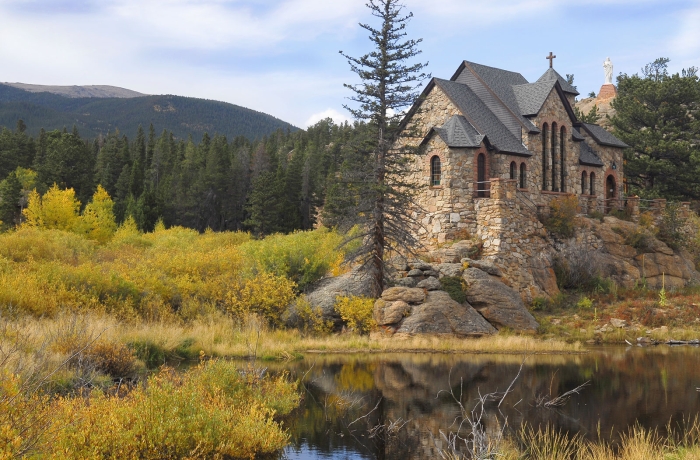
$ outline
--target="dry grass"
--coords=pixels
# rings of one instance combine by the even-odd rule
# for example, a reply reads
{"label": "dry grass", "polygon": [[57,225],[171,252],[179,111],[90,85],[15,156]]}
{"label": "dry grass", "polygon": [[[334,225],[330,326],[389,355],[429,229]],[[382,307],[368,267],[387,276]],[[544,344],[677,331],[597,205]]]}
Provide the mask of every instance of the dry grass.
{"label": "dry grass", "polygon": [[[544,311],[533,312],[540,325],[540,336],[547,338],[558,338],[571,342],[587,342],[624,344],[626,340],[634,344],[639,336],[658,341],[700,339],[700,295],[697,288],[691,287],[668,293],[666,305],[660,305],[658,291],[643,289],[619,290],[615,295],[607,294],[594,295],[588,294],[589,305],[584,307],[583,294],[570,294],[559,301],[557,305],[550,306]],[[623,328],[612,327],[610,320],[614,318],[624,320],[628,325]]]}
{"label": "dry grass", "polygon": [[[65,331],[80,331],[81,335],[111,342],[129,344],[149,342],[177,359],[174,353],[184,342],[188,342],[189,356],[198,356],[200,350],[209,356],[236,357],[290,358],[300,353],[407,352],[536,354],[541,353],[579,353],[585,351],[579,343],[570,344],[562,340],[546,340],[530,336],[504,335],[472,339],[440,338],[377,339],[351,333],[336,335],[304,336],[297,330],[282,330],[268,327],[265,322],[252,316],[242,323],[220,314],[213,314],[187,323],[177,322],[151,322],[125,321],[103,314],[91,314],[79,315],[64,313],[51,318],[40,318],[24,317],[11,323],[14,330],[26,336],[31,344],[27,349],[37,349],[49,343],[49,349],[56,349],[50,344],[64,339]],[[57,355],[55,362],[59,362],[62,355]]]}
{"label": "dry grass", "polygon": [[[657,431],[635,426],[622,436],[618,443],[613,444],[603,441],[588,441],[577,435],[567,435],[551,428],[537,429],[525,426],[514,436],[504,441],[500,447],[499,458],[537,460],[693,460],[700,459],[700,423],[696,417],[684,429],[668,425],[669,436],[661,436]],[[451,457],[456,459],[461,457]]]}

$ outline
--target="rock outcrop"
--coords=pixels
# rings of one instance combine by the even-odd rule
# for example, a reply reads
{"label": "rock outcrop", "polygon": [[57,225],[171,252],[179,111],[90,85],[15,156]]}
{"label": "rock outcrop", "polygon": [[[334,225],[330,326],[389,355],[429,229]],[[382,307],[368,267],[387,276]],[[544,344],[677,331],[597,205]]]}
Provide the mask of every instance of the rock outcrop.
{"label": "rock outcrop", "polygon": [[[454,336],[458,337],[479,336],[495,333],[496,329],[468,304],[461,304],[453,300],[446,291],[432,291],[427,293],[426,300],[422,303],[412,306],[409,314],[396,323],[394,330],[386,330],[389,334],[393,333],[397,337],[425,334],[437,336]],[[375,313],[379,310],[375,305]],[[381,298],[377,303],[381,305]]]}
{"label": "rock outcrop", "polygon": [[[530,331],[537,329],[538,324],[525,307],[517,292],[503,283],[500,277],[502,273],[500,269],[488,261],[478,261],[464,258],[461,263],[445,263],[433,265],[420,261],[410,261],[404,266],[400,264],[398,274],[403,276],[394,280],[395,287],[385,290],[374,306],[374,318],[381,329],[380,335],[399,337],[420,335],[469,337],[496,333],[498,328],[507,327],[515,330]],[[439,277],[462,277],[467,286],[467,301],[460,303],[456,301],[446,292],[442,290],[442,283],[433,274]],[[405,279],[419,280],[416,288],[406,287]]]}
{"label": "rock outcrop", "polygon": [[595,219],[581,219],[583,225],[578,229],[574,245],[580,246],[580,250],[593,251],[601,276],[613,279],[618,285],[628,288],[634,287],[636,283],[645,282],[650,288],[661,288],[664,283],[666,288],[685,286],[688,282],[700,282],[700,274],[695,270],[692,258],[685,250],[675,251],[663,242],[653,237],[650,231],[634,223],[621,220],[611,216],[605,216],[602,222]]}
{"label": "rock outcrop", "polygon": [[341,320],[334,307],[338,296],[369,296],[371,284],[369,279],[360,272],[359,268],[355,268],[349,272],[339,276],[325,278],[316,283],[315,285],[306,296],[307,301],[314,307],[320,307],[324,318],[336,321]]}

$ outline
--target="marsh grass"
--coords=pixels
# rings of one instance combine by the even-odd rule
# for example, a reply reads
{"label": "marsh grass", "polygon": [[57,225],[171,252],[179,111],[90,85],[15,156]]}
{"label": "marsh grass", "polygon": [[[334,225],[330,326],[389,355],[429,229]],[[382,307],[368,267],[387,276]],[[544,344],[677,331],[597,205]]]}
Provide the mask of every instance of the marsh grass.
{"label": "marsh grass", "polygon": [[[700,424],[697,417],[677,425],[669,423],[665,431],[669,434],[661,435],[656,429],[647,429],[637,425],[631,427],[615,442],[585,439],[578,434],[569,434],[556,430],[549,426],[537,428],[524,424],[519,430],[502,440],[499,444],[493,458],[512,460],[521,459],[530,460],[700,460]],[[454,453],[443,458],[454,460],[470,458]]]}

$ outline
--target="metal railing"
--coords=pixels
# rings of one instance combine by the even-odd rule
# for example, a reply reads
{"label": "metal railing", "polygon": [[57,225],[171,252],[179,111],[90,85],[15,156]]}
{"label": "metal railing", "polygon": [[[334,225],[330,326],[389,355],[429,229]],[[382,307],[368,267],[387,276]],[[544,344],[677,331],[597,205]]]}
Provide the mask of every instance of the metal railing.
{"label": "metal railing", "polygon": [[475,182],[476,186],[476,190],[474,192],[475,197],[480,198],[489,198],[491,190],[490,191],[490,186],[486,188],[482,188],[483,184],[491,184],[491,181],[477,181],[479,182]]}

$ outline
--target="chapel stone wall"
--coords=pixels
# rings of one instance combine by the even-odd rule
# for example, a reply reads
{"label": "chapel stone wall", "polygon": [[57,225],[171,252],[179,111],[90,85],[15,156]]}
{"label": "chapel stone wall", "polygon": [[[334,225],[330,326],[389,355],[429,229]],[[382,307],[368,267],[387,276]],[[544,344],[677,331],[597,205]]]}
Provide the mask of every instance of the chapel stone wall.
{"label": "chapel stone wall", "polygon": [[537,297],[546,297],[558,291],[550,259],[551,245],[547,239],[547,234],[535,211],[531,209],[517,197],[516,181],[493,178],[491,185],[491,198],[476,201],[477,225],[476,235],[482,243],[482,258],[489,260],[502,269],[504,281],[519,292],[525,302],[530,302]]}

